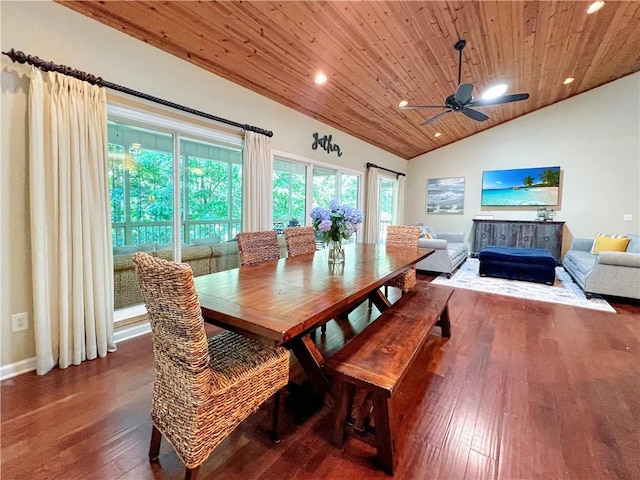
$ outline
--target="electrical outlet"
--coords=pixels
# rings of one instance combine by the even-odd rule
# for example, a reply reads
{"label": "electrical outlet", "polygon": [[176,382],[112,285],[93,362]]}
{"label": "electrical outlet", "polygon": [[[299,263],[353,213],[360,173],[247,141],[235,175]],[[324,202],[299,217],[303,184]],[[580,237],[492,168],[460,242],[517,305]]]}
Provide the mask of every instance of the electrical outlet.
{"label": "electrical outlet", "polygon": [[623,214],[623,221],[632,221],[633,216],[631,215],[633,214]]}
{"label": "electrical outlet", "polygon": [[12,332],[16,332],[28,329],[28,313],[24,312],[25,313],[13,314],[12,317]]}

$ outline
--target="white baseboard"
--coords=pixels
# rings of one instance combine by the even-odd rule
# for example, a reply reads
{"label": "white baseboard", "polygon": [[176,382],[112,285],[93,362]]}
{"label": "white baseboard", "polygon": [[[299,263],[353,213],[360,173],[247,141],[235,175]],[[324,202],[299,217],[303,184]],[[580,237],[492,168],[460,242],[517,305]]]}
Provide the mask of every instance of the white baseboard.
{"label": "white baseboard", "polygon": [[151,329],[149,321],[146,321],[145,323],[119,329],[114,333],[114,342],[117,343],[137,337],[151,332]]}
{"label": "white baseboard", "polygon": [[[36,370],[36,357],[33,357],[10,364],[4,365],[0,367],[0,381],[3,381],[12,378],[16,376]],[[145,334],[151,332],[151,328],[149,322],[146,323],[120,329],[114,333],[114,342],[119,343]]]}
{"label": "white baseboard", "polygon": [[0,381],[12,378],[16,376],[36,370],[36,357],[26,359],[11,364],[0,366]]}

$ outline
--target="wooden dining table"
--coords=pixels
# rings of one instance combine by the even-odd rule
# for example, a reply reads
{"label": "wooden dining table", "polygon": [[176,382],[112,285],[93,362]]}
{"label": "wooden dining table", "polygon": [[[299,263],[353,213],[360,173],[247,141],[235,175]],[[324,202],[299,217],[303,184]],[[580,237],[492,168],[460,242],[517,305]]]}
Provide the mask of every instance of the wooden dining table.
{"label": "wooden dining table", "polygon": [[196,277],[195,284],[205,321],[252,338],[290,348],[308,376],[315,393],[321,395],[332,390],[323,370],[324,357],[308,334],[321,325],[350,311],[369,298],[381,312],[391,305],[379,288],[388,280],[434,252],[434,250],[415,247],[394,247],[375,244],[356,243],[345,246],[345,260],[343,264],[328,264],[328,250],[319,250],[313,253],[273,261],[250,267],[243,267]]}

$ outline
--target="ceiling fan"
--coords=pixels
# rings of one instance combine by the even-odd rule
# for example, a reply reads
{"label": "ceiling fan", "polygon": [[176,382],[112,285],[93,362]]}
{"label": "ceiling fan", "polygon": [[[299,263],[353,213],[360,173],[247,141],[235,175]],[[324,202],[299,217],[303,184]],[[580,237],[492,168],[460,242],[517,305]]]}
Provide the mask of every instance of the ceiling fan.
{"label": "ceiling fan", "polygon": [[461,79],[461,74],[462,52],[466,45],[466,40],[461,39],[453,47],[459,51],[458,86],[456,92],[446,98],[444,105],[406,105],[398,107],[404,109],[437,108],[447,109],[445,111],[425,120],[421,125],[427,125],[432,123],[450,112],[460,112],[472,119],[478,121],[486,121],[489,117],[484,113],[469,107],[476,107],[501,104],[525,100],[529,98],[529,93],[522,93],[498,96],[498,97],[486,100],[480,99],[475,101],[472,96],[473,84],[460,83]]}

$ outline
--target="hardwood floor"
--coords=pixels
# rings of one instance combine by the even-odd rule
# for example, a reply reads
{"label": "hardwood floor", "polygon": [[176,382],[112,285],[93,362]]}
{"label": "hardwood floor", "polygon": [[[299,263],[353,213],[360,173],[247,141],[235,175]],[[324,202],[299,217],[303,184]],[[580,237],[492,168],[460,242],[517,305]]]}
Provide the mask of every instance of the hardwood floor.
{"label": "hardwood floor", "polygon": [[[400,414],[397,433],[398,463],[397,479],[640,479],[640,304],[614,303],[617,314],[474,292],[458,289],[449,301],[453,335],[449,341],[433,335],[412,372],[397,395],[396,411]],[[39,377],[31,373],[1,383],[1,479],[183,479],[185,469],[169,445],[163,440],[159,465],[147,461],[151,427],[149,416],[153,376],[151,341],[149,335],[120,343],[118,351],[105,358]],[[328,441],[331,409],[326,406],[303,421],[293,415],[291,405],[286,405],[281,444],[269,441],[271,404],[267,404],[220,445],[200,469],[200,479],[390,479],[372,464],[373,448],[351,437],[341,451]],[[375,306],[371,315],[365,303],[351,314],[349,322],[328,322],[327,335],[316,340],[329,356],[377,315]],[[301,370],[294,364],[291,371],[299,378]]]}

